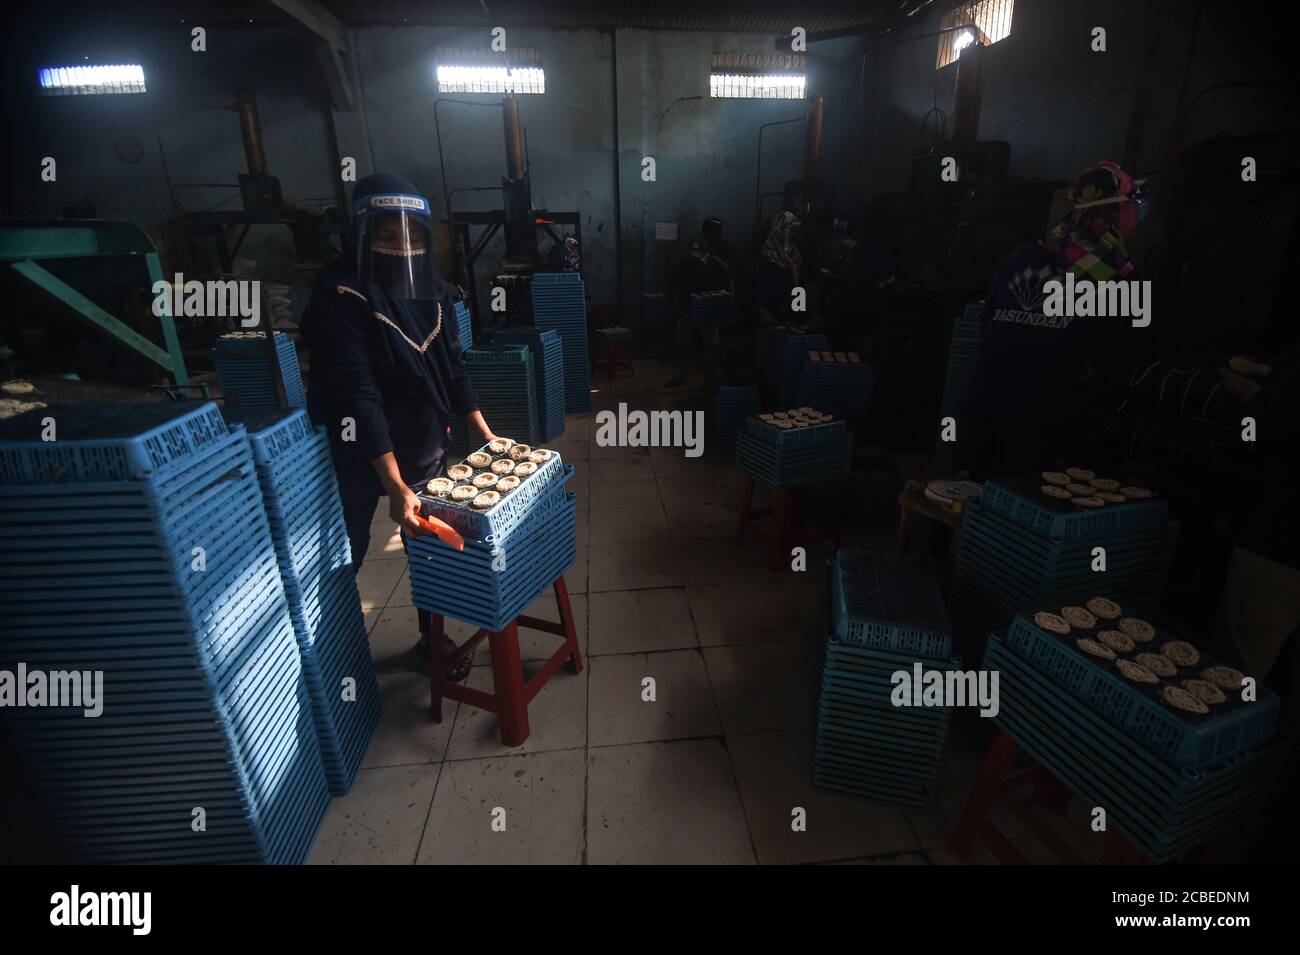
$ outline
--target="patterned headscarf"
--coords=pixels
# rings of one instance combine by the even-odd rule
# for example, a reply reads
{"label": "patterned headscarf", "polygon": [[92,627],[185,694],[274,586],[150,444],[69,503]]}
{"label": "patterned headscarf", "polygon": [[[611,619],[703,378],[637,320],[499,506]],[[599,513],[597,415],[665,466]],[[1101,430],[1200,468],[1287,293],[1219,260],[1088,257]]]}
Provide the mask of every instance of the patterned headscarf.
{"label": "patterned headscarf", "polygon": [[1058,266],[1062,273],[1070,271],[1077,277],[1104,281],[1127,276],[1135,269],[1128,256],[1121,224],[1126,217],[1131,217],[1124,225],[1136,225],[1136,215],[1132,203],[1122,200],[1135,194],[1136,183],[1115,162],[1102,161],[1079,176],[1069,190],[1073,207],[1041,244],[1056,255]]}
{"label": "patterned headscarf", "polygon": [[799,225],[799,218],[787,210],[775,216],[770,223],[770,230],[762,250],[762,255],[779,267],[796,275],[801,262],[801,254],[791,235],[791,231]]}

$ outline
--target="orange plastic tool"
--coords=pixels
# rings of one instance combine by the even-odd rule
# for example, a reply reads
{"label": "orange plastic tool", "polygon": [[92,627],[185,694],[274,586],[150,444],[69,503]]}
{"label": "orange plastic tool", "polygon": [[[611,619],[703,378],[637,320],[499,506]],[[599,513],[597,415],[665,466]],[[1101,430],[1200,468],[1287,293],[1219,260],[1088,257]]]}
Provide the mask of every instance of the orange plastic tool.
{"label": "orange plastic tool", "polygon": [[451,526],[436,518],[427,518],[416,514],[414,518],[418,524],[424,531],[434,534],[442,541],[458,551],[464,551],[464,541],[462,536]]}

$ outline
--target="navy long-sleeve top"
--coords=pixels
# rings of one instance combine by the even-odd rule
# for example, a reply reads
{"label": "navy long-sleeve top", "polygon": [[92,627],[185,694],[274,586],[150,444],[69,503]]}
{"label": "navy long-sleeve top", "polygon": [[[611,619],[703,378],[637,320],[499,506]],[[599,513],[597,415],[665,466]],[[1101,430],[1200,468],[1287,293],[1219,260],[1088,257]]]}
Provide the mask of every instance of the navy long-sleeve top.
{"label": "navy long-sleeve top", "polygon": [[[373,299],[352,275],[329,271],[319,277],[300,325],[310,350],[311,370],[308,406],[313,421],[328,428],[339,479],[344,491],[380,488],[372,461],[389,451],[395,455],[403,480],[410,486],[426,481],[442,472],[451,416],[466,416],[480,407],[462,357],[450,285],[431,307]],[[350,441],[346,418],[356,422]]]}

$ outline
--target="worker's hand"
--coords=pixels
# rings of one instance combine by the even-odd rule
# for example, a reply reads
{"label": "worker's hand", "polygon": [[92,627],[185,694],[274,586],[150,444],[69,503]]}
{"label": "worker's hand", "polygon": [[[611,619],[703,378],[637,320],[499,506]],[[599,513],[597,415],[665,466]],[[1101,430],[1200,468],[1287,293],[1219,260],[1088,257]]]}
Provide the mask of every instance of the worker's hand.
{"label": "worker's hand", "polygon": [[414,536],[422,530],[416,519],[421,513],[421,504],[416,494],[403,485],[389,495],[390,504],[389,509],[390,516],[400,527],[403,533],[409,536]]}
{"label": "worker's hand", "polygon": [[1259,392],[1261,387],[1260,383],[1245,377],[1227,368],[1219,368],[1219,375],[1224,381],[1226,389],[1232,397],[1243,403],[1249,401]]}

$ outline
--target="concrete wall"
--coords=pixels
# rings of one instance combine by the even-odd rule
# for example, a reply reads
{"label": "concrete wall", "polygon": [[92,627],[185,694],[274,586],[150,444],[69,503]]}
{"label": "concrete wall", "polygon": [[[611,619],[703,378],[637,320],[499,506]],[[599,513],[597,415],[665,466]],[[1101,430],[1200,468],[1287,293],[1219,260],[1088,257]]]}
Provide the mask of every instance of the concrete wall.
{"label": "concrete wall", "polygon": [[[738,254],[748,247],[753,217],[758,127],[768,121],[804,115],[802,101],[709,100],[707,75],[715,51],[771,52],[771,36],[633,31],[518,30],[509,34],[509,44],[543,51],[547,93],[520,96],[536,206],[581,212],[588,288],[594,302],[616,306],[619,296],[616,201],[622,201],[624,319],[635,322],[643,288],[657,289],[705,216],[721,215]],[[328,105],[320,70],[301,32],[258,26],[209,29],[207,53],[191,52],[188,26],[114,32],[107,12],[100,24],[77,32],[46,27],[5,66],[13,88],[29,89],[38,66],[100,58],[113,49],[146,66],[148,96],[25,98],[13,195],[4,212],[22,216],[59,216],[67,206],[92,203],[99,215],[153,226],[171,217],[162,154],[174,183],[232,183],[245,166],[236,114],[225,109],[240,85],[257,91],[269,168],[280,177],[285,197],[318,205],[333,202],[336,179]],[[370,27],[354,32],[366,137],[350,141],[362,174],[371,168],[405,175],[430,197],[437,216],[446,215],[434,120],[436,47],[486,47],[484,30],[423,27]],[[851,39],[812,45],[809,86],[826,96],[825,169],[845,195],[862,151],[858,93],[861,41]],[[500,110],[449,104],[440,108],[447,189],[499,185],[505,164]],[[802,170],[802,125],[769,132],[763,153],[763,191],[776,190]],[[291,252],[287,230],[256,226],[241,251],[271,270],[286,264]],[[207,209],[235,195],[235,191],[203,188],[177,192],[185,209]],[[454,195],[453,208],[468,211],[500,207],[499,191]],[[145,146],[144,161],[130,166],[116,156],[113,144],[126,135]],[[505,246],[498,236],[476,264],[481,283],[496,271]],[[50,154],[60,161],[57,183],[39,184],[39,159]],[[678,243],[654,243],[655,221],[679,222]],[[660,162],[657,183],[640,182],[641,158],[651,154]],[[497,106],[498,95],[457,94],[452,97]],[[764,215],[776,211],[776,200],[767,200]]]}
{"label": "concrete wall", "polygon": [[[762,184],[757,184],[759,130],[764,124],[804,116],[805,104],[798,100],[710,99],[708,74],[714,52],[772,52],[772,36],[620,30],[616,32],[618,87],[619,176],[624,264],[623,302],[634,319],[642,291],[662,291],[672,267],[708,216],[722,217],[736,258],[746,258],[757,214],[755,192],[779,192],[786,181],[801,177],[805,144],[802,122],[769,129],[763,137]],[[824,141],[825,173],[837,185],[837,195],[852,195],[861,187],[858,174],[861,145],[857,94],[862,40],[848,39],[811,45],[808,88],[825,96]],[[677,241],[655,240],[655,223],[677,223]],[[656,159],[656,181],[642,181],[642,161],[646,156]],[[763,200],[761,222],[780,209],[778,196]]]}
{"label": "concrete wall", "polygon": [[[269,27],[209,28],[206,53],[192,52],[188,26],[118,33],[102,28],[25,34],[21,48],[8,50],[4,68],[10,89],[21,90],[8,104],[17,111],[7,158],[13,163],[3,215],[26,217],[59,217],[66,207],[92,204],[100,217],[126,219],[148,228],[171,217],[171,204],[164,175],[164,158],[173,183],[237,183],[236,174],[247,171],[236,113],[228,109],[238,86],[256,89],[268,167],[281,178],[286,197],[320,206],[334,202],[334,173],[318,68],[296,34]],[[46,97],[30,96],[39,66],[75,64],[87,56],[96,61],[108,50],[123,51],[120,60],[145,64],[147,95]],[[240,252],[276,269],[292,255],[287,229],[261,225],[252,229]],[[206,209],[234,196],[222,209],[239,209],[238,189],[179,189],[177,194],[185,209]],[[144,159],[133,165],[120,160],[114,145],[123,137],[135,138],[144,148]],[[52,184],[40,181],[41,158],[54,156],[59,177]]]}
{"label": "concrete wall", "polygon": [[[1175,0],[1100,0],[1084,5],[1050,0],[1016,0],[1011,35],[986,50],[980,138],[1009,140],[1012,148],[1009,178],[1014,181],[1068,180],[1097,160],[1110,157],[1141,173],[1155,170],[1165,161],[1196,5]],[[911,150],[933,140],[933,125],[924,135],[919,124],[935,102],[951,117],[956,65],[934,70],[938,40],[934,36],[898,44],[895,40],[937,31],[940,17],[935,15],[867,52],[870,95],[867,174],[875,192],[897,191],[905,186]],[[1281,36],[1267,18],[1250,16],[1238,7],[1207,2],[1189,86],[1192,93],[1219,81],[1287,76],[1291,71],[1280,59]],[[1295,124],[1280,85],[1210,94],[1192,115],[1187,142],[1219,134],[1270,131]],[[1090,46],[1093,27],[1106,28],[1107,52],[1095,54]]]}

